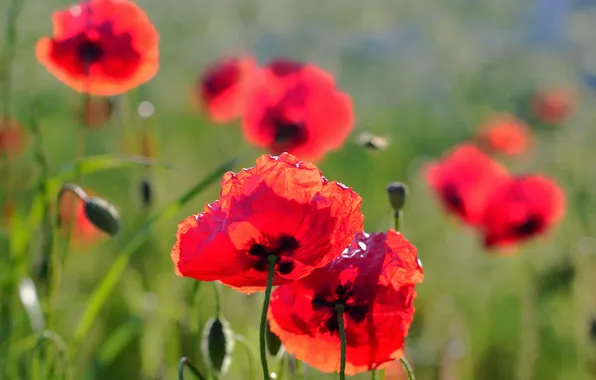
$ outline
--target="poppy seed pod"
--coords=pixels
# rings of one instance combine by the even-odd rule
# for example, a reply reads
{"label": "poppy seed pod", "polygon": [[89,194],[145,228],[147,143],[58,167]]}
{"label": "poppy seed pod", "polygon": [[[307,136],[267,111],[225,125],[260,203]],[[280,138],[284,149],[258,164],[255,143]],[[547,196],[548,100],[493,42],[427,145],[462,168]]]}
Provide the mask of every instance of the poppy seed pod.
{"label": "poppy seed pod", "polygon": [[271,331],[269,322],[268,324],[267,322],[266,337],[267,347],[268,351],[271,356],[277,356],[279,353],[282,346],[281,341],[278,336]]}
{"label": "poppy seed pod", "polygon": [[403,183],[399,182],[394,182],[387,185],[386,189],[389,199],[390,204],[393,210],[397,212],[403,208],[408,190],[407,186]]}
{"label": "poppy seed pod", "polygon": [[207,360],[208,364],[213,371],[224,374],[227,372],[230,364],[235,344],[234,335],[227,321],[222,318],[210,318],[205,325],[201,347],[204,356]]}
{"label": "poppy seed pod", "polygon": [[111,236],[116,235],[120,229],[120,216],[115,207],[105,200],[97,197],[89,197],[84,200],[84,208],[85,214],[89,221],[98,228]]}

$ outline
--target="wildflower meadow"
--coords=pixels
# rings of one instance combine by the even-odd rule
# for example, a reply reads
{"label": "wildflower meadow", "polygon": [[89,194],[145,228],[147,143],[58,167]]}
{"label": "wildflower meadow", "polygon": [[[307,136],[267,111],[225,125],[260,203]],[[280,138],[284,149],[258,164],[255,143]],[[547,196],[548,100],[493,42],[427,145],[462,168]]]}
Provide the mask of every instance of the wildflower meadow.
{"label": "wildflower meadow", "polygon": [[56,1],[2,0],[0,48],[0,379],[46,380],[138,379],[265,380],[355,379],[392,380],[584,380],[596,378],[596,238],[593,225],[596,182],[593,147],[596,142],[596,2],[585,0],[511,0],[398,2],[386,0],[356,1],[237,0],[182,2],[111,0]]}

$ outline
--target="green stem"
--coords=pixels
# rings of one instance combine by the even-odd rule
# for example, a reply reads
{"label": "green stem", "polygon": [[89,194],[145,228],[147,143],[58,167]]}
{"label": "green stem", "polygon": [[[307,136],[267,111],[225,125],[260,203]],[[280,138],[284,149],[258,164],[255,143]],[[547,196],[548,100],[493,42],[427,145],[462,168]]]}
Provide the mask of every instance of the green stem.
{"label": "green stem", "polygon": [[138,250],[138,249],[149,236],[154,226],[161,221],[174,216],[178,212],[191,200],[219,178],[222,174],[231,169],[238,159],[236,157],[217,168],[205,178],[194,186],[175,201],[163,209],[144,224],[138,231],[118,253],[112,265],[101,281],[95,288],[90,296],[84,312],[75,330],[73,340],[71,347],[72,353],[77,353],[80,346],[84,341],[89,331],[93,325],[100,311],[109,299],[111,294],[125,270],[132,257]]}
{"label": "green stem", "polygon": [[278,258],[274,255],[270,255],[267,259],[269,264],[267,284],[265,291],[265,296],[263,304],[260,326],[260,349],[261,363],[263,371],[264,380],[270,380],[269,369],[268,370],[266,347],[266,338],[267,316],[268,309],[272,290],[275,271],[275,265]]}
{"label": "green stem", "polygon": [[396,211],[394,214],[394,221],[395,229],[396,231],[400,231],[402,217],[403,213],[400,211]]}
{"label": "green stem", "polygon": [[340,363],[339,380],[345,380],[346,357],[347,347],[346,336],[344,322],[344,305],[336,305],[336,309],[339,329],[340,337]]}
{"label": "green stem", "polygon": [[203,380],[207,380],[200,372],[191,362],[187,357],[182,357],[180,360],[178,368],[178,380],[184,380],[184,371],[185,367],[190,369],[190,370],[198,379]]}
{"label": "green stem", "polygon": [[404,370],[408,376],[408,379],[411,380],[415,380],[415,377],[414,372],[411,366],[405,357],[406,356],[402,356],[399,360]]}
{"label": "green stem", "polygon": [[303,364],[301,360],[295,359],[295,361],[296,375],[298,380],[303,380],[304,378],[304,373]]}
{"label": "green stem", "polygon": [[220,317],[221,311],[221,291],[218,283],[214,281],[211,282],[211,283],[213,287],[215,300],[216,314],[217,317]]}
{"label": "green stem", "polygon": [[377,370],[372,370],[371,375],[371,380],[376,380],[376,376]]}
{"label": "green stem", "polygon": [[63,375],[63,379],[67,380],[71,379],[71,363],[69,358],[68,351],[67,347],[62,338],[57,334],[51,331],[46,330],[39,336],[37,345],[36,350],[40,349],[41,345],[45,342],[49,342],[53,344],[59,355],[60,365]]}

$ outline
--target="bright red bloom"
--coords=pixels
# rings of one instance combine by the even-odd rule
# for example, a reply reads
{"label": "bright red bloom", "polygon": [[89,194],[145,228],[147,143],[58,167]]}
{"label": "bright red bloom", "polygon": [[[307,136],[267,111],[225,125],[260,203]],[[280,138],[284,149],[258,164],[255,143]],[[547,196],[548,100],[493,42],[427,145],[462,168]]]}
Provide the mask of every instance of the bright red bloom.
{"label": "bright red bloom", "polygon": [[507,170],[471,144],[465,144],[459,146],[438,162],[431,164],[425,172],[427,181],[440,199],[448,211],[457,215],[469,224],[476,225],[481,222],[487,200],[493,188],[510,178]]}
{"label": "bright red bloom", "polygon": [[329,182],[313,164],[300,161],[289,154],[285,153],[278,157],[264,155],[257,159],[256,166],[237,173],[228,172],[224,176],[219,200],[206,206],[204,212],[187,218],[179,224],[176,242],[171,253],[178,275],[190,277],[203,281],[220,281],[245,293],[263,290],[266,286],[268,271],[268,257],[276,256],[274,285],[282,285],[302,278],[328,263],[340,254],[363,225],[363,217],[360,211],[361,198],[349,188],[335,181]]}
{"label": "bright red bloom", "polygon": [[414,286],[423,280],[423,271],[417,256],[416,248],[398,232],[391,230],[386,233],[359,233],[341,256],[323,268],[315,271],[307,278],[278,288],[273,292],[268,315],[272,332],[279,336],[286,350],[315,368],[323,372],[338,371],[340,363],[340,340],[336,306],[341,305],[344,309],[344,319],[347,342],[346,374],[350,375],[374,369],[403,356],[404,341],[413,319],[415,294]]}
{"label": "bright red bloom", "polygon": [[133,2],[126,0],[87,0],[66,10],[55,12],[53,16],[53,38],[45,37],[39,40],[36,47],[37,58],[53,75],[76,91],[105,96],[121,94],[150,80],[156,73],[159,67],[158,34],[144,12]]}
{"label": "bright red bloom", "polygon": [[[61,230],[63,234],[67,234],[70,227],[71,229],[70,233],[72,243],[80,247],[84,247],[92,244],[106,235],[87,219],[84,208],[84,201],[71,192],[66,192],[61,195],[59,202],[58,209]],[[90,195],[93,193],[86,192]]]}
{"label": "bright red bloom", "polygon": [[205,108],[212,120],[217,123],[225,123],[229,122],[243,114],[248,94],[253,77],[258,69],[256,62],[251,57],[239,57],[241,58],[226,59],[210,67],[200,79],[197,84],[197,94],[201,103]]}
{"label": "bright red bloom", "polygon": [[24,150],[27,145],[28,139],[27,131],[18,123],[14,120],[10,119],[7,123],[3,122],[0,122],[0,155],[5,154],[9,157],[16,157]]}
{"label": "bright red bloom", "polygon": [[297,156],[301,159],[318,160],[328,151],[338,149],[344,143],[354,124],[354,118],[351,98],[346,94],[338,90],[332,76],[314,65],[284,60],[275,60],[259,73],[251,89],[243,118],[244,133],[248,140],[258,146],[267,148],[275,154],[286,151]]}
{"label": "bright red bloom", "polygon": [[530,175],[517,177],[503,183],[494,189],[490,198],[487,203],[487,207],[482,220],[482,226],[485,246],[490,248],[510,245],[544,233],[563,217],[565,206],[565,196],[561,188],[553,180],[537,175]]}
{"label": "bright red bloom", "polygon": [[557,124],[565,121],[573,111],[576,100],[576,94],[572,89],[568,88],[558,88],[560,89],[543,90],[537,93],[533,99],[532,104],[532,108],[535,115],[544,122],[552,124]]}
{"label": "bright red bloom", "polygon": [[488,151],[510,155],[517,155],[525,152],[528,148],[531,137],[531,130],[525,123],[513,115],[507,114],[497,114],[492,116],[481,125],[477,137],[479,144]]}

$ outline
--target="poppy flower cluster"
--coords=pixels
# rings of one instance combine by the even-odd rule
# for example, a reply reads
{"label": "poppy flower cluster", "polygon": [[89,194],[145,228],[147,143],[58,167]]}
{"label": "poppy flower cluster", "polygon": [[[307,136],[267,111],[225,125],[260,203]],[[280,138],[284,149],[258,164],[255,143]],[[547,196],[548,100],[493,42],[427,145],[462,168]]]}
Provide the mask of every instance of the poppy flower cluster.
{"label": "poppy flower cluster", "polygon": [[271,330],[278,335],[287,350],[314,367],[326,372],[338,370],[340,360],[340,338],[338,332],[337,312],[344,312],[347,340],[346,373],[356,373],[372,369],[402,356],[404,341],[413,317],[414,285],[422,281],[423,275],[415,247],[397,232],[367,234],[363,232],[363,216],[360,210],[362,200],[353,190],[337,182],[327,180],[313,164],[301,161],[286,152],[278,156],[264,155],[257,159],[255,166],[237,173],[226,173],[221,183],[220,199],[206,206],[203,212],[189,217],[180,223],[171,255],[177,274],[203,281],[219,281],[241,292],[248,293],[264,290],[272,270],[274,290],[268,314]]}
{"label": "poppy flower cluster", "polygon": [[36,47],[36,56],[40,63],[58,79],[76,91],[93,95],[108,96],[121,94],[150,80],[156,73],[159,66],[158,33],[143,10],[130,0],[87,0],[62,11],[58,11],[53,14],[53,37],[44,37],[39,40]]}
{"label": "poppy flower cluster", "polygon": [[351,98],[346,94],[337,89],[336,83],[330,74],[314,65],[285,59],[275,59],[260,69],[252,58],[243,57],[231,59],[227,59],[209,68],[197,84],[197,92],[202,103],[215,122],[226,122],[241,117],[245,138],[256,146],[268,149],[273,154],[287,152],[306,160],[317,160],[323,157],[326,152],[339,148],[347,138],[354,124],[353,108]]}
{"label": "poppy flower cluster", "polygon": [[485,248],[493,248],[509,246],[530,239],[547,231],[563,218],[565,206],[565,198],[562,189],[551,179],[539,174],[523,175],[513,175],[504,167],[471,144],[464,144],[451,151],[443,158],[427,167],[425,175],[428,182],[448,212],[457,216],[465,223],[478,229],[483,236]]}

